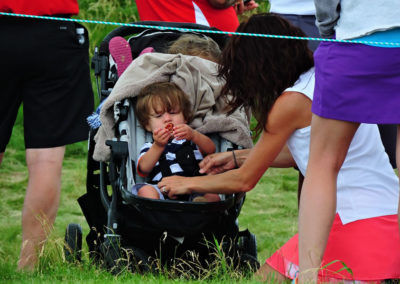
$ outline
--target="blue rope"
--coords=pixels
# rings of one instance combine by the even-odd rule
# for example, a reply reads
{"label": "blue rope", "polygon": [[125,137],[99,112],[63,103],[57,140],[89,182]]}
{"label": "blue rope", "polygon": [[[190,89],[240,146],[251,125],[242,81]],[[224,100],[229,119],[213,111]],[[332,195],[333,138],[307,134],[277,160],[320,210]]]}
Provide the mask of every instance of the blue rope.
{"label": "blue rope", "polygon": [[161,30],[172,30],[188,32],[210,33],[215,34],[222,34],[233,35],[248,36],[268,38],[285,39],[298,40],[302,40],[328,42],[351,43],[359,44],[376,45],[380,45],[396,47],[400,47],[400,42],[379,42],[373,41],[351,40],[325,39],[327,38],[302,37],[281,35],[261,34],[248,33],[230,32],[214,30],[210,30],[194,29],[186,28],[170,27],[147,25],[132,23],[125,23],[90,20],[79,19],[63,18],[47,16],[42,16],[19,14],[0,12],[0,15],[39,19],[62,21],[95,24],[111,25],[120,26],[134,27],[154,29]]}

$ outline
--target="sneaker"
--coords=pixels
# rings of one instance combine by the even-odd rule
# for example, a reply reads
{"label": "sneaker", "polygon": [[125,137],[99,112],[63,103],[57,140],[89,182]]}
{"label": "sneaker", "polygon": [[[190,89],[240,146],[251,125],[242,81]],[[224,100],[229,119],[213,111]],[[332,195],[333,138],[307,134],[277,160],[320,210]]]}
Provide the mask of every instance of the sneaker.
{"label": "sneaker", "polygon": [[145,48],[140,52],[139,56],[144,54],[146,53],[150,53],[155,52],[154,48],[152,47],[147,47]]}
{"label": "sneaker", "polygon": [[112,57],[116,64],[117,68],[118,77],[122,76],[121,75],[126,69],[132,61],[132,56],[131,49],[129,43],[122,37],[118,36],[113,38],[109,41],[109,50]]}

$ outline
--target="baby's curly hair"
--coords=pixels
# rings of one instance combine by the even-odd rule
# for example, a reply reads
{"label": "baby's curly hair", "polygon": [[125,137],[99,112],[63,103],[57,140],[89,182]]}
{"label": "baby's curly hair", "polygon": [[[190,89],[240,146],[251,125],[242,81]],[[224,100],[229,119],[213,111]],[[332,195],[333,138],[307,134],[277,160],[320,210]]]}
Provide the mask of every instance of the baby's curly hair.
{"label": "baby's curly hair", "polygon": [[[255,129],[255,136],[259,135],[263,130],[267,131],[266,127],[269,112],[276,100],[286,88],[291,87],[302,73],[310,69],[314,64],[312,51],[308,48],[306,40],[281,39],[233,35],[222,52],[219,68],[219,76],[226,80],[226,84],[221,92],[229,103],[230,113],[240,107],[250,108],[257,121]],[[237,28],[237,32],[243,33],[266,34],[306,37],[303,31],[275,13],[255,14]]]}
{"label": "baby's curly hair", "polygon": [[185,34],[181,36],[171,44],[168,50],[168,53],[175,54],[179,53],[187,55],[198,56],[215,62],[220,58],[221,52],[220,48],[214,40],[209,37],[205,36],[200,36],[193,34]]}
{"label": "baby's curly hair", "polygon": [[150,114],[152,110],[163,111],[170,111],[174,109],[178,106],[182,112],[185,120],[188,124],[192,118],[192,111],[191,104],[187,96],[175,83],[169,82],[159,82],[148,85],[141,89],[140,93],[138,95],[135,107],[136,116],[140,123],[143,128],[147,128],[146,127],[150,118]]}

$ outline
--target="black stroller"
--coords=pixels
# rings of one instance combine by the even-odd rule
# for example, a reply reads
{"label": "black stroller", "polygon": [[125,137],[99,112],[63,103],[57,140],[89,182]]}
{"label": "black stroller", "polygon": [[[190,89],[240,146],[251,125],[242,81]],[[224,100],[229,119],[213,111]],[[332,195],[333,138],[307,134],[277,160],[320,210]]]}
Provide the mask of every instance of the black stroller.
{"label": "black stroller", "polygon": [[[210,263],[216,243],[221,244],[225,255],[229,256],[233,264],[241,268],[254,270],[258,268],[256,238],[247,230],[239,231],[237,219],[245,198],[244,194],[225,195],[219,202],[195,202],[168,200],[151,200],[132,195],[128,190],[132,184],[143,181],[136,171],[135,157],[130,157],[129,144],[141,144],[149,138],[150,134],[145,132],[134,120],[134,109],[128,99],[115,105],[114,114],[117,125],[114,139],[105,142],[111,149],[111,156],[109,162],[96,162],[92,157],[95,145],[93,138],[97,130],[90,130],[88,159],[87,164],[87,191],[78,201],[91,230],[86,238],[91,259],[114,271],[127,264],[135,272],[144,272],[155,269],[152,260],[157,259],[162,266],[171,264],[176,259],[185,259],[188,251],[194,251],[203,264]],[[194,24],[149,22],[137,22],[136,24],[159,26],[162,30],[154,28],[120,27],[108,34],[95,52],[92,63],[98,82],[98,91],[101,102],[107,98],[118,79],[117,70],[110,60],[109,42],[114,36],[130,37],[128,41],[132,51],[132,57],[136,58],[143,49],[151,45],[157,52],[165,52],[170,42],[176,40],[183,32],[167,28],[172,27],[191,29],[213,30],[211,28]],[[68,260],[81,260],[82,230],[79,224],[69,224],[66,231],[66,244],[65,254]],[[217,151],[228,151],[239,147],[222,138],[217,134],[212,134],[212,138],[217,147]],[[228,36],[219,34],[207,34],[222,47]],[[126,129],[126,125],[137,125],[133,130]]]}

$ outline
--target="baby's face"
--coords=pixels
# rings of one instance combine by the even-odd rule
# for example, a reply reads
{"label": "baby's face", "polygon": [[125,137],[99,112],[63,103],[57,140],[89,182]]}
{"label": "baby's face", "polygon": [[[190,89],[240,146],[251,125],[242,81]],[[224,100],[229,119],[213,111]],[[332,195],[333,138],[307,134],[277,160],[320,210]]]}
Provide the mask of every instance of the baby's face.
{"label": "baby's face", "polygon": [[186,122],[184,118],[183,114],[179,107],[174,108],[176,109],[169,110],[169,111],[163,108],[164,109],[153,109],[150,113],[150,118],[146,127],[147,132],[148,131],[153,132],[157,129],[161,128],[165,128],[171,131],[170,129],[172,123],[172,127],[176,125],[183,124],[187,123]]}

